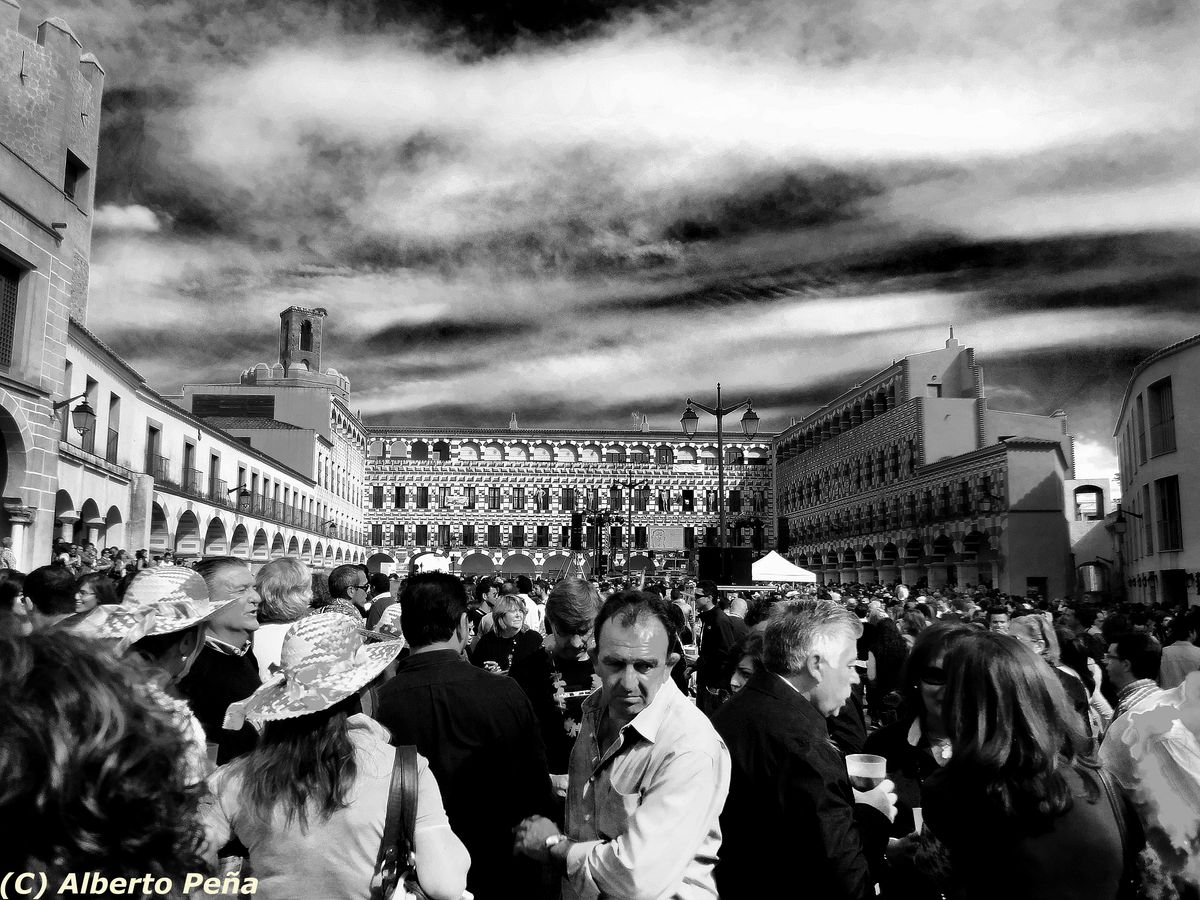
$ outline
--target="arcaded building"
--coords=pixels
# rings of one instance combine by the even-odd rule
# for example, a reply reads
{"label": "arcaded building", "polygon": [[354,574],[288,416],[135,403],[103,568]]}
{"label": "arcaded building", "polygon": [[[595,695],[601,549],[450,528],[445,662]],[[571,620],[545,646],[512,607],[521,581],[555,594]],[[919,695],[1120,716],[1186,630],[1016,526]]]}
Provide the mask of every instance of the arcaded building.
{"label": "arcaded building", "polygon": [[[433,552],[447,558],[451,571],[467,574],[518,573],[558,576],[570,562],[572,516],[607,512],[624,520],[583,526],[573,571],[684,570],[695,546],[718,545],[718,474],[716,433],[699,433],[689,439],[680,431],[520,428],[514,418],[507,429],[370,426],[367,461],[370,496],[366,514],[372,566],[386,570],[405,566],[420,555]],[[728,544],[770,549],[774,538],[770,513],[771,493],[770,434],[747,438],[739,433],[725,435],[725,477]]]}
{"label": "arcaded building", "polygon": [[1115,536],[1127,597],[1149,603],[1162,600],[1195,603],[1200,599],[1200,481],[1197,477],[1194,448],[1200,445],[1200,402],[1196,399],[1195,386],[1200,383],[1200,335],[1195,335],[1152,354],[1135,368],[1122,401],[1114,434],[1117,444],[1123,502],[1107,525]]}
{"label": "arcaded building", "polygon": [[904,583],[910,585],[990,585],[1008,593],[1066,597],[1074,587],[1065,483],[1073,477],[1073,451],[1065,414],[1035,415],[990,409],[973,349],[961,346],[952,335],[943,348],[905,357],[834,398],[778,435],[774,441],[780,543],[789,559],[816,572],[825,583]]}
{"label": "arcaded building", "polygon": [[104,70],[61,19],[44,20],[31,35],[19,31],[20,6],[12,0],[0,0],[0,423],[2,500],[0,504],[0,532],[12,538],[19,566],[26,570],[47,561],[54,531],[61,420],[69,415],[71,388],[66,375],[69,319],[86,320],[94,184]]}

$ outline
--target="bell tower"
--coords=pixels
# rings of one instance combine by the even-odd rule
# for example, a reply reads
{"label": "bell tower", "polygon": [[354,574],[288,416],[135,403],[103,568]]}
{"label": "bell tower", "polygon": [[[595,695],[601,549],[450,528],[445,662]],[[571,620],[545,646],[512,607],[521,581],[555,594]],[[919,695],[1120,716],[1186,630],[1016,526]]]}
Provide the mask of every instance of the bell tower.
{"label": "bell tower", "polygon": [[323,308],[310,309],[293,306],[281,312],[279,361],[284,370],[284,377],[292,377],[292,369],[318,374],[322,372],[321,359],[323,332],[323,321],[328,312]]}

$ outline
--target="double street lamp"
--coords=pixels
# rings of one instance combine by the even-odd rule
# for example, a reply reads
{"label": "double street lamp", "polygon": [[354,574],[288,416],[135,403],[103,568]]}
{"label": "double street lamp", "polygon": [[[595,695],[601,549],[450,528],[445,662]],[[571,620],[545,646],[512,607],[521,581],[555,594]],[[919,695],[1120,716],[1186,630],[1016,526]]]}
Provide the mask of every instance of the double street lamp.
{"label": "double street lamp", "polygon": [[680,420],[686,435],[691,439],[697,432],[699,418],[695,411],[697,408],[715,417],[717,425],[718,504],[719,516],[719,545],[723,550],[727,545],[724,475],[723,420],[725,416],[745,407],[746,411],[741,418],[741,428],[746,437],[752,438],[758,433],[759,417],[752,409],[752,400],[748,399],[732,406],[721,407],[721,384],[717,383],[717,398],[715,407],[710,407],[688,398],[686,408]]}
{"label": "double street lamp", "polygon": [[626,568],[629,568],[629,560],[635,547],[635,531],[633,523],[633,516],[636,499],[633,491],[649,489],[650,483],[644,480],[635,480],[631,479],[624,481],[613,481],[610,489],[617,490],[626,490],[630,492],[626,519],[629,535],[626,550]]}

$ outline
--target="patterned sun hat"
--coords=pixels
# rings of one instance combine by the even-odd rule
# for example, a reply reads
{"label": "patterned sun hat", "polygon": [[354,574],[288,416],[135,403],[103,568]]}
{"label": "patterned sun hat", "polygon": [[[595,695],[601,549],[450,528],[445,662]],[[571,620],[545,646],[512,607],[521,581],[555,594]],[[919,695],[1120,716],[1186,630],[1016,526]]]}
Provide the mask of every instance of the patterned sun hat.
{"label": "patterned sun hat", "polygon": [[138,640],[148,636],[173,633],[192,627],[238,601],[235,597],[222,604],[213,604],[210,600],[206,583],[199,574],[188,568],[171,566],[143,569],[130,583],[121,604],[111,607],[96,607],[103,612],[94,626],[89,626],[88,633],[103,639],[120,639],[119,652],[123,652]]}
{"label": "patterned sun hat", "polygon": [[373,681],[401,652],[404,643],[395,640],[364,644],[363,630],[348,616],[335,612],[327,612],[305,617],[294,624],[285,635],[281,651],[281,668],[247,699],[230,705],[223,724],[226,729],[239,730],[247,719],[257,727],[266,721],[294,718],[326,709],[349,697]]}

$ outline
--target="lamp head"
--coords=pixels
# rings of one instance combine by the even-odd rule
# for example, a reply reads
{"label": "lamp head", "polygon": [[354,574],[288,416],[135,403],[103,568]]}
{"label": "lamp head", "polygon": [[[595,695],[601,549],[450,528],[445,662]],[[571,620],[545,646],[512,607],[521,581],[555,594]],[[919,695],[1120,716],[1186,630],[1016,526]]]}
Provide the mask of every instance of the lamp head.
{"label": "lamp head", "polygon": [[75,429],[81,436],[91,431],[95,425],[96,419],[96,414],[85,398],[72,410],[71,414],[72,424]]}
{"label": "lamp head", "polygon": [[750,438],[754,438],[757,433],[759,425],[759,418],[752,408],[752,404],[748,404],[748,407],[741,419],[741,426],[745,435]]}
{"label": "lamp head", "polygon": [[698,416],[690,402],[689,402],[680,420],[685,434],[689,437],[694,437],[697,432],[698,426]]}

